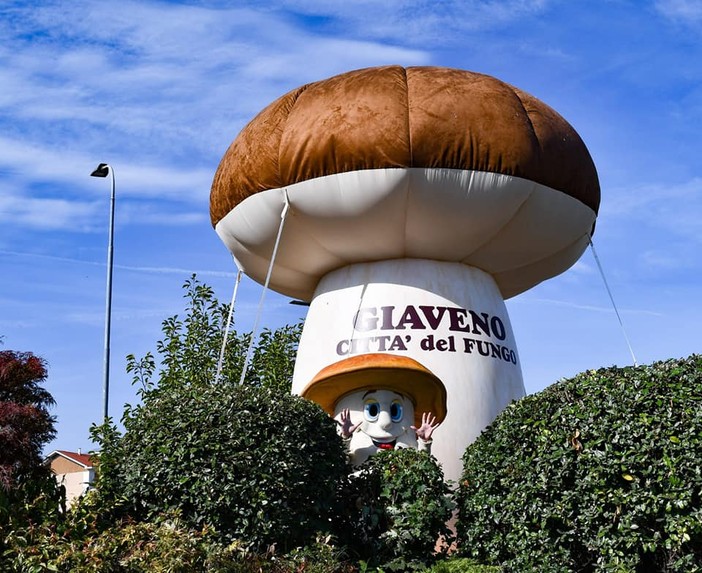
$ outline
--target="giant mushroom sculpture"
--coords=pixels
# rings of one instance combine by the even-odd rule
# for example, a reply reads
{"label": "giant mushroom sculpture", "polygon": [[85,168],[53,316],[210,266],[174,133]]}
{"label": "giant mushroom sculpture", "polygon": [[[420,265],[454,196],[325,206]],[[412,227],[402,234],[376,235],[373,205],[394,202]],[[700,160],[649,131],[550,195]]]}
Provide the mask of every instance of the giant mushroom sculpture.
{"label": "giant mushroom sculpture", "polygon": [[490,76],[456,69],[390,66],[353,71],[295,89],[269,105],[242,130],[223,157],[213,180],[210,204],[212,224],[247,275],[263,283],[269,266],[285,203],[290,206],[272,270],[270,287],[284,295],[311,302],[298,352],[292,391],[300,393],[323,368],[355,354],[384,352],[409,356],[433,372],[446,386],[448,412],[437,432],[433,451],[450,479],[459,477],[462,452],[510,401],[524,394],[521,370],[504,300],[568,269],[586,249],[595,221],[601,195],[596,170],[582,139],[560,115],[537,99]]}

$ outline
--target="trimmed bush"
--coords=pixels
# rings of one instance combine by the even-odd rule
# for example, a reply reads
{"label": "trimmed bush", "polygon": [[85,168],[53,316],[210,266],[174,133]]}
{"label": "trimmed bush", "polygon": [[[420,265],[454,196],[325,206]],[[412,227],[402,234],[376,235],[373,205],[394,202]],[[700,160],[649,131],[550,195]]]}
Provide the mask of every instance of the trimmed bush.
{"label": "trimmed bush", "polygon": [[343,494],[347,510],[344,516],[336,518],[339,536],[358,557],[387,571],[423,570],[439,556],[435,552],[436,543],[442,536],[447,545],[451,543],[451,533],[446,524],[451,516],[453,505],[450,499],[450,489],[443,479],[443,473],[435,458],[426,453],[409,448],[387,451],[380,451],[367,460],[350,478],[350,482]]}
{"label": "trimmed bush", "polygon": [[458,497],[459,518],[457,528],[460,552],[486,563],[503,564],[507,571],[588,571],[687,572],[702,570],[702,357],[694,355],[686,359],[671,360],[647,366],[588,371],[510,405],[464,454],[464,469]]}
{"label": "trimmed bush", "polygon": [[263,332],[254,350],[252,363],[243,385],[238,384],[251,335],[241,336],[231,329],[219,372],[220,353],[228,310],[215,299],[212,289],[193,276],[184,283],[186,305],[185,317],[172,316],[163,322],[163,339],[156,343],[159,363],[149,351],[142,359],[127,356],[127,371],[131,373],[142,402],[136,406],[125,405],[123,417],[124,436],[110,423],[93,428],[93,439],[100,447],[96,498],[104,516],[109,518],[102,528],[121,516],[144,521],[162,513],[178,512],[189,527],[212,526],[225,540],[238,539],[254,551],[275,543],[282,552],[314,538],[315,532],[329,530],[329,520],[338,483],[348,474],[346,451],[333,421],[319,406],[289,393],[294,354],[302,325]]}
{"label": "trimmed bush", "polygon": [[333,420],[317,405],[296,396],[282,394],[269,389],[221,383],[217,384],[172,386],[167,391],[145,396],[144,405],[132,411],[125,420],[125,434],[121,439],[103,444],[102,458],[121,460],[119,464],[110,464],[114,473],[104,477],[112,489],[113,502],[122,498],[127,515],[143,520],[162,512],[179,511],[186,523],[196,527],[213,526],[224,538],[241,540],[254,548],[262,548],[274,543],[284,550],[303,544],[314,537],[315,532],[327,530],[337,487],[347,474],[346,452]]}

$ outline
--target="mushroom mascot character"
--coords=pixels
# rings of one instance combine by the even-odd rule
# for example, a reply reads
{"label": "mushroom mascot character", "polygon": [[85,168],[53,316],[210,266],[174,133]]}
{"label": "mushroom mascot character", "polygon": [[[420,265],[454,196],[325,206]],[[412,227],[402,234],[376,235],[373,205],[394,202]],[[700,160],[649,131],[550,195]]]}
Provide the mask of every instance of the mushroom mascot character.
{"label": "mushroom mascot character", "polygon": [[337,421],[340,433],[347,443],[352,464],[358,466],[379,450],[411,447],[430,452],[433,430],[446,418],[446,390],[440,379],[417,361],[406,356],[378,353],[372,353],[353,356],[334,363],[322,369],[308,384],[300,395],[317,403]]}

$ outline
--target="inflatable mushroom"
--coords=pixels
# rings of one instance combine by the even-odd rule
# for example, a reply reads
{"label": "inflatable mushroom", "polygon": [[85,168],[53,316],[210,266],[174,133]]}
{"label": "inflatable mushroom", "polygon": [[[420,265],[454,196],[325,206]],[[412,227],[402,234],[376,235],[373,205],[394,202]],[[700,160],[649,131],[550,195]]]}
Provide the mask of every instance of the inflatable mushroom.
{"label": "inflatable mushroom", "polygon": [[[594,227],[600,194],[596,170],[582,139],[562,117],[539,100],[495,78],[454,68],[389,66],[354,71],[297,88],[270,104],[241,131],[221,160],[212,185],[210,208],[213,227],[247,275],[263,283],[275,249],[269,286],[278,292],[310,303],[295,367],[293,392],[302,393],[313,380],[324,383],[324,369],[356,355],[385,353],[411,358],[439,378],[447,391],[445,419],[435,433],[433,452],[450,480],[459,478],[463,451],[509,402],[524,395],[520,363],[504,300],[568,269],[582,255]],[[286,224],[276,244],[284,211]]]}

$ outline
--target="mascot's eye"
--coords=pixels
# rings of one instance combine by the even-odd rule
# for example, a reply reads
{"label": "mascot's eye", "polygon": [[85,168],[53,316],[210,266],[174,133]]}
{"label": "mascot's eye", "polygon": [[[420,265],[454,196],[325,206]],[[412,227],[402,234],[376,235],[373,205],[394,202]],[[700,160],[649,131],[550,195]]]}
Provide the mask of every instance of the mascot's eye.
{"label": "mascot's eye", "polygon": [[374,400],[368,400],[364,405],[364,416],[367,421],[373,422],[377,421],[379,415],[380,409],[379,403]]}
{"label": "mascot's eye", "polygon": [[401,403],[397,402],[392,402],[390,409],[391,420],[394,422],[398,422],[402,420],[403,416],[403,407]]}

